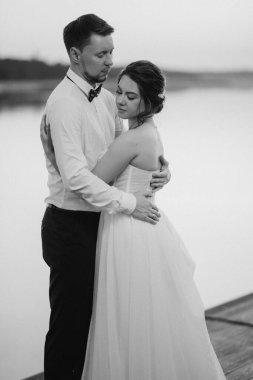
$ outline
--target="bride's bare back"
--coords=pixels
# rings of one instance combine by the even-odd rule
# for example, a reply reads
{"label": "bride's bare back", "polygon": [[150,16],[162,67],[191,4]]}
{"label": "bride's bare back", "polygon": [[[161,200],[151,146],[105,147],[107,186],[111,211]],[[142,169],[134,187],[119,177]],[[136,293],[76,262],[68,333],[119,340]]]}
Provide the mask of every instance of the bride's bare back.
{"label": "bride's bare back", "polygon": [[131,164],[141,169],[152,171],[160,169],[161,165],[159,158],[164,153],[163,148],[162,142],[158,131],[156,127],[153,122],[146,122],[141,126],[136,129],[136,137],[139,142],[138,149],[138,153],[136,157],[131,161]]}

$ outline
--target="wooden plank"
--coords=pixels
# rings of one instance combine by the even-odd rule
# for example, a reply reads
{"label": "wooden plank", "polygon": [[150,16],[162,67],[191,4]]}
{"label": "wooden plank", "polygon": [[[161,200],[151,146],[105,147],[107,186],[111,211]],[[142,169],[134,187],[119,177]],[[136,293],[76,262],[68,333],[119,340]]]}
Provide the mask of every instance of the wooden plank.
{"label": "wooden plank", "polygon": [[22,380],[44,380],[44,373],[39,373],[39,374],[32,376],[28,378]]}
{"label": "wooden plank", "polygon": [[228,380],[248,380],[253,379],[253,329],[243,325],[239,326],[224,322],[210,321],[207,320],[207,324],[211,340],[222,367]]}
{"label": "wooden plank", "polygon": [[206,311],[206,319],[210,337],[218,357],[228,380],[253,380],[253,293],[252,293],[238,299],[233,300],[229,302],[210,309]]}
{"label": "wooden plank", "polygon": [[240,298],[218,306],[210,309],[206,311],[206,316],[212,318],[219,318],[226,319],[229,323],[229,321],[243,323],[247,324],[253,327],[253,293],[252,293]]}
{"label": "wooden plank", "polygon": [[[207,326],[211,340],[222,367],[225,373],[227,380],[253,380],[253,293],[247,295],[218,306],[209,309],[205,311]],[[44,380],[44,375],[41,373],[23,380]]]}
{"label": "wooden plank", "polygon": [[245,365],[243,369],[241,368],[239,368],[235,371],[227,376],[227,380],[251,380],[253,379],[252,370],[252,362],[250,363]]}

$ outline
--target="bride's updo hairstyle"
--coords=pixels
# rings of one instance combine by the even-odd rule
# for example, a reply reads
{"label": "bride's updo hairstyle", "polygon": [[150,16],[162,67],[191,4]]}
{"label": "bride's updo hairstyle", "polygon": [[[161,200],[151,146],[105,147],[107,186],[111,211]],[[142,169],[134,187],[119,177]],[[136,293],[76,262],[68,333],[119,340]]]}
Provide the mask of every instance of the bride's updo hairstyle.
{"label": "bride's updo hairstyle", "polygon": [[144,111],[138,114],[137,119],[138,126],[142,125],[146,119],[161,111],[165,100],[165,79],[160,70],[157,66],[149,61],[142,60],[131,63],[122,70],[119,75],[118,80],[118,84],[122,76],[126,75],[137,84],[139,91],[145,107]]}

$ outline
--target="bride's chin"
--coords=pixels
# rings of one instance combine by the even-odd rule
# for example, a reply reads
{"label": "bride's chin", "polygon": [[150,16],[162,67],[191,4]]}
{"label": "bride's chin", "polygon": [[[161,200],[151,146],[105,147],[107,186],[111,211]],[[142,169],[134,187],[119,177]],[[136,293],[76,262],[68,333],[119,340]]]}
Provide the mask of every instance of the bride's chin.
{"label": "bride's chin", "polygon": [[118,112],[118,116],[122,119],[128,119],[127,115],[124,115],[124,113],[119,111]]}

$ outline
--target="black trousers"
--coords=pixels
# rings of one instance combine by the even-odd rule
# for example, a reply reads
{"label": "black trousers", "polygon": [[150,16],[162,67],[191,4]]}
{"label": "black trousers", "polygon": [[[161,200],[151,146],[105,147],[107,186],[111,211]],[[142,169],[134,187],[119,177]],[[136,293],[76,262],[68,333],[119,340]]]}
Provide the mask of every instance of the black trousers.
{"label": "black trousers", "polygon": [[90,322],[92,309],[93,288],[94,276],[97,233],[100,214],[92,212],[73,211],[63,210],[53,206],[46,209],[42,223],[42,239],[43,257],[50,268],[50,279],[49,296],[51,311],[49,326],[49,330],[46,336],[44,359],[44,372],[45,380],[80,380],[83,368]]}

